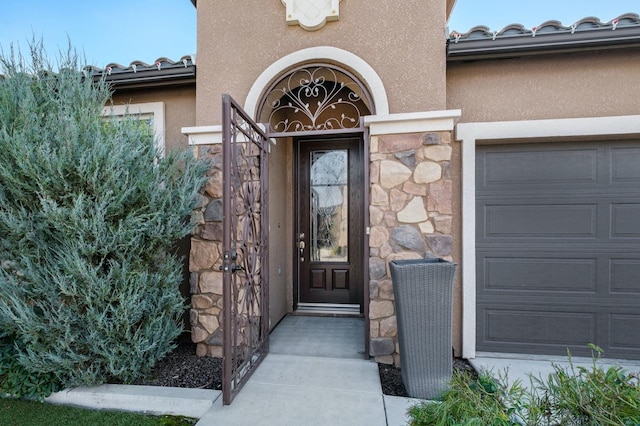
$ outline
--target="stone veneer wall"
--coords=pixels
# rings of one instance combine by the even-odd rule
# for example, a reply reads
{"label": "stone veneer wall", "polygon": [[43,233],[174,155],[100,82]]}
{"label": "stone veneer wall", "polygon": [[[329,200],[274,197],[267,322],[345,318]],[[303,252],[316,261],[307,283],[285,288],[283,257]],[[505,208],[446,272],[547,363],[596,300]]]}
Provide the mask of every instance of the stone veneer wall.
{"label": "stone veneer wall", "polygon": [[222,264],[222,228],[223,224],[222,197],[223,192],[222,177],[222,144],[202,145],[196,147],[196,156],[209,161],[208,181],[201,194],[198,206],[192,214],[192,220],[197,226],[192,236],[189,263],[191,295],[192,293],[190,315],[192,341],[197,344],[196,352],[198,356],[208,356],[222,357],[223,332],[221,326],[222,322],[223,294],[223,272],[219,269]]}
{"label": "stone veneer wall", "polygon": [[[369,260],[370,280],[370,353],[376,362],[399,365],[399,354],[393,290],[388,264],[392,260],[434,256],[451,260],[452,242],[452,184],[449,167],[452,152],[450,132],[372,136],[370,147],[370,256]],[[222,357],[222,284],[223,274],[220,270],[222,245],[222,145],[217,144],[196,146],[196,156],[210,160],[209,180],[202,192],[198,207],[193,211],[192,220],[197,226],[192,237],[189,264],[192,297],[190,315],[193,342],[197,344],[197,355]]]}
{"label": "stone veneer wall", "polygon": [[370,355],[375,357],[375,362],[400,365],[393,289],[388,263],[393,260],[438,257],[452,261],[452,182],[450,173],[451,147],[452,136],[450,132],[434,132],[377,136],[371,137],[370,154],[370,256],[369,260],[370,282]]}

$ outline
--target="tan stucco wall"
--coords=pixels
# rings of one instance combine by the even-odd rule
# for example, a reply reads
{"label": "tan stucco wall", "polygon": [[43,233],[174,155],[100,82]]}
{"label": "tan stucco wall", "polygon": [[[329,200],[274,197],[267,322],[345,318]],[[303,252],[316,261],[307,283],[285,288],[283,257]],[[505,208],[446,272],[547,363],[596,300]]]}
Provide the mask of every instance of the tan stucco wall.
{"label": "tan stucco wall", "polygon": [[162,88],[131,90],[124,90],[116,91],[113,97],[113,105],[122,105],[151,102],[164,102],[165,110],[165,150],[168,152],[175,149],[184,149],[188,148],[188,137],[182,134],[181,127],[195,126],[195,85],[190,86],[171,88]]}
{"label": "tan stucco wall", "polygon": [[290,179],[291,170],[289,141],[285,139],[279,139],[276,144],[271,146],[271,151],[269,157],[269,288],[269,309],[270,327],[273,328],[293,308],[288,291],[291,286],[292,279],[291,262],[291,210],[292,212]]}
{"label": "tan stucco wall", "polygon": [[449,63],[447,67],[447,109],[462,109],[461,122],[476,122],[585,117],[640,114],[640,48],[628,49],[527,57],[512,59],[499,59],[471,62]]}
{"label": "tan stucco wall", "polygon": [[221,93],[229,93],[242,105],[249,89],[260,74],[275,61],[295,51],[316,46],[332,46],[351,52],[366,61],[378,74],[384,83],[389,100],[390,113],[438,110],[445,109],[445,0],[406,0],[400,5],[397,1],[379,0],[374,4],[369,0],[350,0],[340,2],[340,21],[329,22],[320,30],[309,32],[297,26],[288,26],[285,19],[285,8],[280,1],[260,2],[260,8],[253,2],[240,2],[236,0],[221,0],[213,2],[198,2],[198,50],[197,125],[219,124],[221,120]]}

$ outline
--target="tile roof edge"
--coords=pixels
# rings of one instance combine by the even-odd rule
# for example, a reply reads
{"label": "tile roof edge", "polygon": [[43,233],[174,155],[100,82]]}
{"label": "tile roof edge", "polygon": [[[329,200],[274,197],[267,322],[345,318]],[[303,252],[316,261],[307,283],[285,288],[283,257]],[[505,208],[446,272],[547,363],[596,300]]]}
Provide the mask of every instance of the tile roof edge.
{"label": "tile roof edge", "polygon": [[133,61],[127,66],[115,63],[111,63],[103,68],[92,66],[87,66],[82,69],[84,73],[95,80],[103,78],[108,82],[116,89],[152,87],[190,84],[195,83],[196,69],[196,55],[185,55],[176,62],[164,57],[157,58],[153,64],[148,64],[142,61]]}
{"label": "tile roof edge", "polygon": [[196,65],[196,55],[192,54],[182,56],[178,61],[174,61],[165,57],[158,58],[151,64],[138,60],[134,60],[127,66],[122,65],[114,62],[108,64],[103,68],[92,65],[87,65],[82,69],[94,74],[101,74],[105,72],[109,75],[114,73],[131,72],[136,73],[141,71],[154,70],[160,70],[168,68],[182,67],[186,68]]}
{"label": "tile roof edge", "polygon": [[616,46],[629,46],[640,45],[640,15],[633,13],[627,13],[605,23],[594,17],[586,17],[568,27],[563,25],[558,21],[546,21],[539,26],[528,29],[519,24],[511,24],[498,31],[492,32],[487,26],[478,26],[474,27],[464,34],[452,32],[448,41],[448,60],[470,60],[476,58],[518,56],[534,53],[547,53],[555,51],[598,49]]}
{"label": "tile roof edge", "polygon": [[498,31],[492,31],[489,27],[482,25],[478,25],[471,28],[466,32],[463,33],[455,30],[451,32],[452,40],[456,34],[459,40],[464,40],[477,31],[485,31],[493,37],[494,33],[498,37],[502,36],[511,31],[515,30],[520,31],[524,34],[529,34],[536,33],[546,27],[554,27],[558,30],[579,30],[583,27],[590,25],[593,27],[601,28],[616,29],[620,25],[621,21],[628,20],[635,21],[635,25],[640,25],[640,16],[636,13],[625,13],[607,22],[602,22],[599,18],[591,16],[585,17],[572,24],[567,26],[556,20],[548,20],[538,25],[531,28],[527,28],[518,23],[512,23],[507,25]]}

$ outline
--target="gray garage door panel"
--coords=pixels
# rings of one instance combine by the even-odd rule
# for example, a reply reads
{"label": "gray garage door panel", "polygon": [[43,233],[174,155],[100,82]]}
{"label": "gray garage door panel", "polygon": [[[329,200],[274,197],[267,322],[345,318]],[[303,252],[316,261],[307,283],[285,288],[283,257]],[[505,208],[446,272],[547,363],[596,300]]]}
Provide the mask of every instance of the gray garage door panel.
{"label": "gray garage door panel", "polygon": [[590,351],[585,348],[588,343],[598,342],[602,343],[602,339],[607,338],[607,345],[598,344],[607,351],[608,356],[633,359],[637,357],[640,334],[640,315],[619,308],[607,313],[607,309],[581,306],[579,311],[549,312],[549,306],[533,306],[521,304],[512,304],[510,310],[497,306],[486,306],[477,326],[483,326],[485,333],[482,351],[566,355],[568,349],[575,355],[590,355]]}
{"label": "gray garage door panel", "polygon": [[[485,257],[481,266],[484,270],[483,279],[485,291],[502,293],[506,291],[523,292],[540,292],[561,291],[567,293],[574,293],[578,292],[591,294],[595,294],[596,290],[595,276],[597,265],[597,259],[572,259],[546,256],[541,258],[501,257]],[[623,277],[622,282],[626,282]]]}
{"label": "gray garage door panel", "polygon": [[635,295],[640,294],[640,259],[610,259],[610,267],[609,267],[611,279],[611,292],[615,293]]}
{"label": "gray garage door panel", "polygon": [[629,203],[627,204],[612,204],[611,208],[612,210],[612,237],[621,238],[640,238],[640,204],[635,204]]}
{"label": "gray garage door panel", "polygon": [[493,205],[484,205],[485,238],[504,237],[516,237],[520,238],[531,237],[562,238],[571,237],[588,237],[592,238],[596,236],[597,204],[567,205],[561,205],[550,203],[543,204]]}
{"label": "gray garage door panel", "polygon": [[485,156],[483,166],[484,171],[482,184],[490,187],[501,186],[530,186],[553,184],[567,185],[586,184],[594,185],[597,181],[597,149],[577,149],[555,150],[554,155],[536,150],[529,150],[525,149],[518,152],[491,152]]}
{"label": "gray garage door panel", "polygon": [[610,315],[609,321],[610,321],[612,331],[610,347],[621,352],[627,350],[634,353],[637,349],[638,341],[640,338],[640,315],[634,314],[614,314],[616,313]]}
{"label": "gray garage door panel", "polygon": [[640,141],[586,143],[495,145],[477,148],[476,264],[477,268],[477,348],[482,351],[565,354],[568,347],[575,355],[589,355],[588,342],[602,346],[607,357],[640,358]]}
{"label": "gray garage door panel", "polygon": [[[614,146],[594,145],[588,146],[577,144],[573,147],[566,145],[562,148],[545,149],[541,150],[530,143],[531,149],[512,145],[516,149],[484,151],[482,157],[477,156],[477,173],[476,190],[481,191],[486,188],[507,190],[514,187],[519,191],[524,189],[546,188],[551,184],[557,189],[577,189],[603,187],[623,188],[627,187],[636,188],[640,180],[640,146]],[[638,144],[638,140],[632,143]]]}
{"label": "gray garage door panel", "polygon": [[640,167],[637,166],[640,164],[640,148],[636,147],[627,147],[625,148],[615,148],[611,149],[612,167],[612,182],[621,184],[626,183],[640,183]]}
{"label": "gray garage door panel", "polygon": [[566,351],[566,346],[582,346],[596,340],[596,314],[580,312],[548,312],[541,306],[539,311],[524,307],[508,310],[488,307],[485,311],[486,340],[489,344],[493,343],[520,344],[518,343],[535,344],[543,342],[547,345],[558,345]]}
{"label": "gray garage door panel", "polygon": [[[525,297],[530,294],[539,297],[546,297],[553,301],[562,296],[590,298],[594,302],[608,305],[612,303],[639,303],[640,288],[640,252],[634,252],[603,250],[599,252],[577,251],[569,254],[568,249],[558,250],[510,250],[489,248],[478,253],[476,265],[477,271],[477,285],[480,296],[491,298],[507,295],[512,296]],[[628,296],[632,296],[629,301],[623,300]],[[614,301],[617,296],[622,301]]]}

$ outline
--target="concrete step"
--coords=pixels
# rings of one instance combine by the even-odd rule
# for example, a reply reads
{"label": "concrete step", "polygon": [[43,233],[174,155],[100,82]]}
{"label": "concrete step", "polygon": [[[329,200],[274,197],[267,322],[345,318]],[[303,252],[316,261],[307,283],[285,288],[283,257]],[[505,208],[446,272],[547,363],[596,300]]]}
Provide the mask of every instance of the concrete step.
{"label": "concrete step", "polygon": [[70,405],[93,409],[129,411],[157,415],[175,415],[196,418],[200,418],[210,409],[212,405],[220,396],[221,392],[217,390],[127,385],[117,385],[108,384],[94,387],[80,387],[64,390],[53,394],[46,399],[47,403]]}

